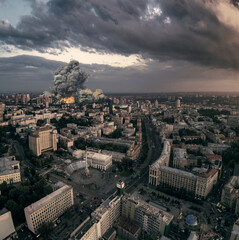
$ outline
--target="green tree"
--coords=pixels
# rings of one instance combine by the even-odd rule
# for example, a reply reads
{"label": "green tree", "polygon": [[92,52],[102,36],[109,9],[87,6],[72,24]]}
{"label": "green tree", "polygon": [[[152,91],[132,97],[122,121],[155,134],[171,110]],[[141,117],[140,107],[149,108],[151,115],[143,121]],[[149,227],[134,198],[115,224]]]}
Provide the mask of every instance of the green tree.
{"label": "green tree", "polygon": [[51,223],[44,223],[38,230],[39,233],[43,239],[50,239],[49,234],[52,232],[53,228],[53,224]]}

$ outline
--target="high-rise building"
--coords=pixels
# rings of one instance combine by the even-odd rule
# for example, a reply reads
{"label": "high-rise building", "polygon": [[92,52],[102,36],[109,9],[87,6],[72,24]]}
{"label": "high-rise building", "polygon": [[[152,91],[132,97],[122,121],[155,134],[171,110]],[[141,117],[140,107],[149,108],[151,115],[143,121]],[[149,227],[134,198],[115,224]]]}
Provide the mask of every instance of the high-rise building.
{"label": "high-rise building", "polygon": [[176,108],[180,108],[181,104],[181,103],[180,99],[177,99],[176,102]]}
{"label": "high-rise building", "polygon": [[3,121],[3,116],[5,109],[5,104],[0,102],[0,122]]}
{"label": "high-rise building", "polygon": [[27,104],[30,100],[30,94],[26,94],[26,102]]}
{"label": "high-rise building", "polygon": [[73,188],[71,186],[65,185],[64,186],[36,202],[30,205],[24,209],[26,221],[28,226],[29,230],[36,234],[40,226],[41,226],[45,223],[48,223],[52,221],[58,217],[74,204],[73,192]]}
{"label": "high-rise building", "polygon": [[164,211],[157,207],[157,205],[153,203],[148,203],[140,199],[141,198],[134,194],[132,196],[128,197],[123,197],[122,200],[122,216],[134,222],[141,227],[143,231],[144,231],[154,239],[156,239],[161,236],[163,235],[167,235],[168,233],[174,216],[171,214]]}
{"label": "high-rise building", "polygon": [[22,104],[24,104],[25,106],[26,102],[26,95],[24,94],[21,95],[21,100]]}
{"label": "high-rise building", "polygon": [[159,106],[158,100],[156,98],[155,103],[155,108],[158,108]]}
{"label": "high-rise building", "polygon": [[8,157],[4,157],[0,158],[0,184],[4,182],[4,180],[7,184],[21,182],[20,164],[18,160],[17,162],[15,156],[10,156]]}
{"label": "high-rise building", "polygon": [[109,198],[105,201],[105,202],[101,204],[101,206],[96,209],[92,214],[93,219],[97,222],[98,228],[97,226],[98,232],[98,236],[99,238],[103,236],[107,231],[109,229],[112,227],[114,222],[119,219],[119,218],[121,214],[121,197],[117,196],[113,196]]}
{"label": "high-rise building", "polygon": [[11,239],[15,239],[15,238],[17,234],[15,230],[15,229],[12,218],[11,212],[9,211],[5,208],[4,207],[1,211],[0,209],[0,239],[5,239],[3,240]]}
{"label": "high-rise building", "polygon": [[51,128],[47,126],[42,126],[44,127],[39,127],[33,134],[29,135],[29,147],[32,152],[37,156],[41,155],[43,152],[51,150],[56,151],[57,149],[57,130]]}

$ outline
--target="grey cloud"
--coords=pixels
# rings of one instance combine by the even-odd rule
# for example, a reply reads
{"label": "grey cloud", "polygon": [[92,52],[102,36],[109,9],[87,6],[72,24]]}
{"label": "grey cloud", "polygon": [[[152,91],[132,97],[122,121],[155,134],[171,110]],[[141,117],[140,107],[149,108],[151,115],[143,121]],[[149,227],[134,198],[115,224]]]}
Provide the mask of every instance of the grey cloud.
{"label": "grey cloud", "polygon": [[[98,88],[103,89],[104,92],[113,92],[117,93],[158,92],[195,91],[239,91],[238,78],[238,74],[231,70],[223,69],[216,70],[211,68],[193,64],[186,61],[179,61],[172,60],[164,62],[154,61],[143,67],[142,66],[122,68],[96,64],[89,65],[85,64],[79,64],[82,70],[90,73],[89,80],[85,83],[86,87],[94,90]],[[6,91],[27,92],[25,91],[42,92],[50,89],[54,79],[54,73],[57,68],[65,64],[65,63],[48,60],[43,58],[30,56],[18,56],[9,58],[0,58],[0,84],[2,92]]]}
{"label": "grey cloud", "polygon": [[84,88],[84,84],[87,80],[89,76],[89,74],[82,70],[78,61],[72,60],[70,63],[63,66],[57,69],[54,74],[54,80],[53,91],[57,97],[57,98],[73,96],[78,96],[83,88]]}
{"label": "grey cloud", "polygon": [[[95,48],[100,51],[119,53],[127,55],[134,53],[141,54],[145,57],[149,57],[161,60],[174,59],[192,61],[203,65],[222,68],[230,68],[239,69],[239,55],[238,51],[239,43],[238,32],[218,21],[216,14],[205,6],[206,0],[182,0],[178,1],[174,0],[155,0],[154,2],[159,5],[162,11],[161,15],[144,22],[141,17],[145,15],[148,3],[153,1],[137,0],[107,0],[109,1],[97,0],[82,1],[76,0],[51,0],[46,4],[40,4],[36,1],[32,1],[32,15],[23,17],[16,28],[10,26],[6,29],[0,31],[0,39],[8,44],[12,44],[25,49],[36,49],[40,51],[47,51],[47,47],[56,48],[63,48],[67,46],[66,40],[72,46],[78,46],[79,44],[86,48]],[[166,24],[164,21],[166,17],[170,18],[171,24]],[[237,5],[238,1],[232,0],[232,6]],[[218,0],[210,0],[211,3],[217,4]],[[233,41],[230,39],[238,39]]]}

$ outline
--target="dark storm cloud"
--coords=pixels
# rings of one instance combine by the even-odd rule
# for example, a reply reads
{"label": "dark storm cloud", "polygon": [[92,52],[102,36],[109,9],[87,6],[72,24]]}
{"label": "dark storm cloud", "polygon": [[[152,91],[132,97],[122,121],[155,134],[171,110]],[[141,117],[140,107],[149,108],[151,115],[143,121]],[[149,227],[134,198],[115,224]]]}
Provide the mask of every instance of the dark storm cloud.
{"label": "dark storm cloud", "polygon": [[[106,92],[113,92],[118,93],[127,92],[132,93],[143,92],[166,92],[189,91],[239,91],[237,76],[233,71],[222,69],[216,71],[212,69],[193,64],[185,61],[172,61],[162,62],[154,61],[149,65],[142,67],[142,66],[122,68],[96,64],[86,65],[88,64],[80,64],[81,69],[90,73],[89,81],[85,84],[87,88],[94,90],[98,88],[102,89]],[[49,60],[40,57],[28,56],[25,55],[7,58],[0,58],[0,80],[1,92],[11,91],[22,92],[42,92],[46,90],[51,91],[51,87],[54,79],[54,73],[58,67],[63,66],[65,63]]]}
{"label": "dark storm cloud", "polygon": [[1,92],[8,91],[26,92],[27,91],[43,91],[49,88],[50,84],[53,80],[53,72],[60,66],[64,64],[63,62],[53,61],[38,57],[24,55],[20,56],[6,58],[0,58],[0,80]]}
{"label": "dark storm cloud", "polygon": [[[40,51],[47,51],[47,48],[63,48],[69,46],[78,46],[79,44],[83,47],[95,48],[99,51],[113,52],[128,55],[134,53],[160,60],[174,59],[192,61],[203,65],[222,68],[230,68],[239,69],[239,37],[238,32],[229,26],[219,21],[214,11],[208,5],[209,2],[215,6],[223,0],[182,0],[178,1],[174,0],[103,0],[90,0],[86,1],[72,0],[50,0],[46,5],[37,1],[32,1],[32,16],[23,16],[16,28],[12,27],[8,22],[0,22],[0,39],[8,44],[12,44],[21,48],[28,49],[36,49]],[[234,0],[224,0],[235,9],[238,1]],[[153,13],[154,8],[160,7],[162,13],[158,12],[158,14]]]}

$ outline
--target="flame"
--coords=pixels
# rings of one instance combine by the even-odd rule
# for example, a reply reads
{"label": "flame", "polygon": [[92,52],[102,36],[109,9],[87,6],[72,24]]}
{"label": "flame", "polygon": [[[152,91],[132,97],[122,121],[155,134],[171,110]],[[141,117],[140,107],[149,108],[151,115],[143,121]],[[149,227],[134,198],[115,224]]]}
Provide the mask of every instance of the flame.
{"label": "flame", "polygon": [[65,103],[69,103],[67,104],[71,103],[75,103],[75,98],[72,96],[70,97],[61,98],[60,102]]}

